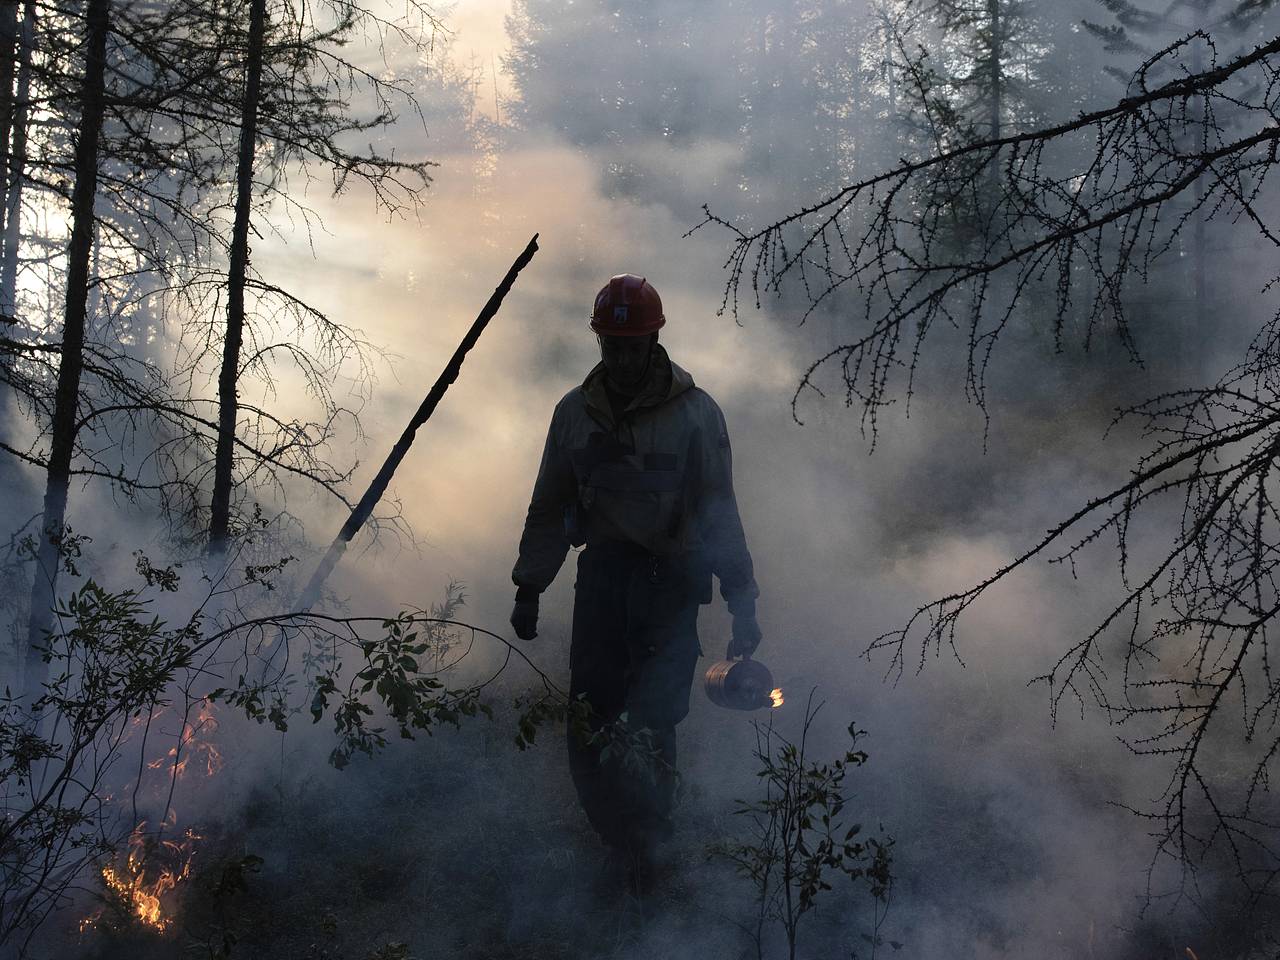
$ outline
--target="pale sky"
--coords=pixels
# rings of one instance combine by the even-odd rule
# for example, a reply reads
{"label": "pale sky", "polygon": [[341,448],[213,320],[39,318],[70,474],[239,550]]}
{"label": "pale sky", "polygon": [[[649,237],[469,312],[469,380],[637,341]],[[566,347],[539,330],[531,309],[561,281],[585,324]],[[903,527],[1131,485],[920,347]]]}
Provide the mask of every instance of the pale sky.
{"label": "pale sky", "polygon": [[460,63],[465,64],[474,56],[476,63],[482,66],[485,72],[485,85],[478,98],[477,108],[491,118],[494,114],[493,72],[496,65],[498,91],[501,96],[507,96],[511,90],[509,78],[502,70],[501,59],[507,48],[504,19],[511,7],[511,0],[459,0],[447,22],[456,33],[455,50]]}

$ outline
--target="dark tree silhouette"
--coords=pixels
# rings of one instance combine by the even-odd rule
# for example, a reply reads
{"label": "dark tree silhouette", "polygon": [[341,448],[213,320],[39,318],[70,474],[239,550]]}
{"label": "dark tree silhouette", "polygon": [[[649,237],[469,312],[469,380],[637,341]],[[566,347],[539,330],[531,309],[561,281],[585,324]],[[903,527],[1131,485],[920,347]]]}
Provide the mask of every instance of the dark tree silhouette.
{"label": "dark tree silhouette", "polygon": [[[10,201],[33,183],[56,205],[70,191],[78,225],[71,251],[48,250],[53,281],[87,319],[77,328],[38,330],[26,314],[3,341],[4,378],[38,426],[25,446],[2,441],[4,450],[52,475],[101,477],[129,497],[155,499],[179,541],[211,528],[217,545],[246,523],[238,508],[253,497],[280,501],[290,479],[315,485],[351,507],[340,490],[351,469],[330,463],[328,447],[342,422],[356,419],[333,399],[332,385],[349,362],[367,379],[373,348],[357,333],[251,268],[249,232],[278,231],[280,215],[313,224],[315,213],[290,195],[289,176],[330,172],[335,194],[354,182],[369,185],[379,206],[390,214],[415,211],[430,180],[428,163],[345,147],[353,134],[371,135],[395,121],[397,103],[417,112],[413,88],[404,77],[383,78],[343,58],[340,48],[364,29],[401,39],[416,52],[427,48],[437,24],[425,6],[409,5],[428,32],[407,21],[391,22],[358,5],[336,2],[316,11],[287,4],[262,5],[246,25],[241,5],[179,2],[155,5],[114,2],[105,47],[109,68],[101,89],[95,141],[74,137],[79,152],[94,144],[95,156],[65,161],[65,127],[91,119],[77,54],[68,53],[60,31],[73,36],[84,27],[78,7],[51,8],[39,39],[48,51],[35,60],[35,101],[50,111],[38,124],[39,152],[25,163],[26,97],[16,105]],[[34,695],[42,681],[38,651],[48,623],[58,573],[53,558],[65,529],[65,496],[49,501],[39,540],[40,564],[28,628],[29,691]],[[314,420],[278,417],[262,397],[237,395],[251,381],[266,395],[285,364],[297,369],[322,410]],[[15,233],[6,250],[5,271],[16,263],[16,248],[38,241]],[[202,395],[211,378],[210,357],[220,366],[218,400]],[[27,42],[16,68],[19,90],[33,44]],[[367,93],[374,109],[361,112],[352,100]],[[225,208],[234,207],[233,221],[224,225]]]}
{"label": "dark tree silhouette", "polygon": [[[1134,77],[1133,93],[1114,105],[1056,125],[993,140],[978,140],[853,183],[761,229],[744,230],[710,209],[694,230],[713,224],[734,233],[722,309],[737,313],[744,289],[756,303],[792,282],[806,293],[805,320],[842,293],[856,294],[864,306],[855,336],[814,361],[796,390],[796,401],[816,384],[818,372],[837,367],[848,404],[861,408],[865,427],[874,440],[879,411],[900,387],[909,399],[913,376],[939,322],[967,331],[967,395],[985,409],[987,368],[1023,294],[1047,292],[1055,335],[1061,343],[1069,319],[1078,320],[1085,346],[1108,320],[1133,350],[1125,306],[1126,284],[1140,282],[1153,262],[1170,250],[1192,213],[1184,204],[1170,223],[1160,217],[1202,175],[1207,181],[1202,204],[1223,218],[1240,217],[1255,225],[1265,243],[1278,242],[1258,204],[1280,130],[1273,122],[1278,94],[1273,86],[1280,36],[1236,59],[1153,86],[1146,81],[1155,66],[1181,60],[1193,43],[1212,47],[1211,37],[1197,33],[1177,42],[1146,62]],[[988,211],[962,243],[955,243],[952,214],[957,206]],[[1245,116],[1229,136],[1216,121],[1219,106]],[[978,203],[993,167],[999,170],[997,203]],[[1189,105],[1201,97],[1207,103],[1204,112]]]}
{"label": "dark tree silhouette", "polygon": [[[967,336],[967,393],[985,411],[987,371],[1010,324],[1030,315],[1029,300],[1050,316],[1060,345],[1076,320],[1085,346],[1108,324],[1136,351],[1126,318],[1126,297],[1201,213],[1251,227],[1269,251],[1280,245],[1269,214],[1268,180],[1280,150],[1280,37],[1219,63],[1211,36],[1196,32],[1151,55],[1132,78],[1128,95],[1108,108],[1027,133],[970,143],[863,180],[760,230],[744,231],[708,210],[705,221],[734,231],[723,308],[736,311],[743,286],[756,300],[797,284],[806,296],[807,317],[848,292],[865,302],[850,340],[814,361],[798,387],[793,405],[833,366],[848,403],[859,408],[873,444],[881,408],[911,389],[938,324],[957,325]],[[1150,877],[1171,862],[1191,893],[1208,866],[1230,870],[1254,899],[1274,894],[1280,878],[1280,807],[1268,787],[1280,756],[1280,676],[1275,669],[1274,619],[1280,611],[1280,501],[1280,316],[1263,325],[1241,362],[1213,385],[1174,390],[1120,411],[1119,420],[1138,422],[1149,445],[1127,482],[1085,503],[1025,551],[970,588],[923,605],[897,630],[878,638],[866,652],[888,651],[892,674],[904,670],[909,642],[919,642],[919,666],[946,644],[957,651],[956,624],[988,589],[1038,557],[1078,568],[1110,539],[1116,546],[1121,593],[1116,604],[1042,676],[1055,718],[1064,703],[1093,704],[1122,727],[1132,752],[1168,765],[1168,786],[1154,806],[1129,808],[1150,823],[1156,850]],[[955,243],[946,210],[985,189],[996,173],[999,200],[966,243]]]}
{"label": "dark tree silhouette", "polygon": [[[1112,60],[1102,67],[1112,80],[1127,88],[1135,65],[1196,28],[1210,34],[1229,58],[1246,52],[1261,37],[1265,39],[1268,17],[1275,5],[1274,0],[1198,0],[1194,3],[1170,0],[1151,7],[1126,0],[1098,0],[1102,22],[1085,19],[1080,25],[1099,42]],[[1184,312],[1189,335],[1181,337],[1184,355],[1194,358],[1203,354],[1212,337],[1211,309],[1224,309],[1223,283],[1211,298],[1210,279],[1229,263],[1221,248],[1230,245],[1220,223],[1216,238],[1208,235],[1206,211],[1203,204],[1204,182],[1196,182],[1186,201],[1198,206],[1182,244],[1191,268],[1171,262],[1153,286],[1163,287],[1165,300],[1173,310]],[[1193,48],[1189,64],[1194,73],[1203,70],[1199,48]],[[1217,121],[1229,125],[1233,119],[1231,111],[1219,111]],[[1156,71],[1152,79],[1165,79]]]}
{"label": "dark tree silhouette", "polygon": [[[352,135],[378,132],[395,122],[398,106],[420,114],[414,90],[405,79],[379,77],[336,52],[363,30],[392,36],[420,55],[428,52],[440,24],[427,6],[411,1],[405,15],[425,28],[421,33],[380,17],[372,6],[337,0],[311,8],[254,1],[246,25],[235,9],[214,22],[243,45],[243,86],[217,104],[225,126],[237,131],[234,167],[234,198],[226,277],[213,282],[218,291],[225,282],[227,298],[225,327],[219,339],[218,421],[208,532],[210,553],[224,552],[235,528],[232,491],[239,487],[234,469],[241,408],[238,389],[243,377],[256,374],[269,380],[277,354],[302,368],[312,391],[332,414],[338,412],[328,388],[335,369],[349,358],[363,364],[368,347],[358,334],[268,281],[251,268],[249,230],[276,229],[270,204],[280,205],[310,221],[314,216],[288,187],[291,169],[309,178],[322,171],[331,175],[335,194],[358,181],[372,188],[376,203],[392,215],[416,210],[430,182],[431,161],[398,159],[373,148],[357,152],[345,147]],[[318,346],[310,353],[299,349],[293,335],[275,343],[262,340],[281,314],[292,315],[299,332],[310,331]],[[363,116],[348,100],[356,90],[370,95],[377,111]],[[246,427],[255,441],[265,426],[250,407]],[[213,278],[200,278],[204,288]]]}
{"label": "dark tree silhouette", "polygon": [[245,286],[248,256],[249,215],[253,196],[253,169],[257,138],[258,113],[266,23],[266,0],[251,0],[249,32],[236,167],[235,210],[230,249],[227,318],[218,384],[219,406],[219,424],[209,529],[210,552],[225,551],[230,531],[230,502],[237,415],[237,394],[245,317]]}
{"label": "dark tree silhouette", "polygon": [[[91,248],[93,233],[93,210],[99,162],[98,150],[104,111],[106,42],[109,29],[110,0],[92,0],[88,9],[83,103],[75,157],[75,183],[72,199],[72,234],[67,256],[68,267],[62,340],[52,418],[40,539],[36,557],[28,635],[28,649],[38,650],[50,628],[59,560],[58,552],[64,533],[82,371]],[[30,656],[24,681],[31,700],[39,696],[47,675],[42,657]]]}

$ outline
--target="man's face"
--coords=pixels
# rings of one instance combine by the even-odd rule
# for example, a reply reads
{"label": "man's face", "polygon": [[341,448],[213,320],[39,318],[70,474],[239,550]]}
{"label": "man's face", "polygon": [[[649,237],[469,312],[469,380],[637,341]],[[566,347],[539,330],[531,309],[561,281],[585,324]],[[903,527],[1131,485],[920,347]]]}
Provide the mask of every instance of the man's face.
{"label": "man's face", "polygon": [[652,335],[640,336],[603,336],[599,337],[602,359],[609,377],[616,387],[625,389],[639,387],[648,370],[652,347],[655,339]]}

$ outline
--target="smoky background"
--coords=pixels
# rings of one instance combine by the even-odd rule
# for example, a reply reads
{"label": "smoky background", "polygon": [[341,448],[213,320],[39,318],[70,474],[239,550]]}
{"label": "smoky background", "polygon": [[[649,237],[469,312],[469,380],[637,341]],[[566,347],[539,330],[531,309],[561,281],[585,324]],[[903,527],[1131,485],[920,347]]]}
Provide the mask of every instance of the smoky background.
{"label": "smoky background", "polygon": [[[843,336],[844,300],[806,319],[792,292],[734,316],[721,312],[727,237],[697,230],[703,202],[749,221],[766,221],[817,195],[850,170],[863,174],[902,155],[879,110],[842,116],[834,104],[851,85],[876,83],[843,65],[840,54],[865,48],[880,8],[860,2],[527,3],[514,7],[500,34],[477,38],[504,59],[502,80],[477,73],[464,30],[439,66],[459,83],[427,110],[427,134],[407,129],[395,148],[440,162],[421,218],[385,221],[356,189],[338,203],[311,195],[325,229],[255,243],[257,265],[363,331],[390,354],[360,406],[364,436],[350,436],[362,488],[516,252],[537,231],[541,248],[414,447],[391,488],[419,541],[357,542],[329,582],[356,614],[431,604],[453,580],[466,584],[465,620],[503,633],[513,593],[509,575],[552,406],[598,359],[586,319],[593,292],[613,273],[637,272],[659,289],[668,320],[661,342],[724,409],[733,446],[737,494],[761,589],[762,658],[789,698],[772,720],[793,733],[810,688],[826,703],[814,732],[817,756],[843,750],[850,721],[868,731],[869,765],[854,778],[854,818],[896,837],[893,902],[884,931],[914,957],[1168,956],[1227,921],[1237,904],[1207,889],[1204,912],[1144,899],[1149,846],[1142,824],[1110,802],[1145,803],[1164,788],[1161,768],[1135,760],[1098,711],[1066,712],[1052,725],[1044,688],[1030,685],[1097,616],[1117,589],[1108,557],[1076,571],[1038,564],[997,587],[963,623],[956,652],[910,649],[901,679],[866,647],[928,600],[981,579],[1080,502],[1123,479],[1142,442],[1124,427],[1106,434],[1115,409],[1182,382],[1210,383],[1224,372],[1274,306],[1241,225],[1215,225],[1213,342],[1193,352],[1167,322],[1175,310],[1154,301],[1134,322],[1142,366],[1104,336],[1087,351],[1069,337],[1060,351],[1030,302],[991,366],[988,416],[963,398],[963,336],[933,343],[912,395],[884,411],[875,450],[838,394],[791,400],[803,370]],[[679,728],[684,795],[674,847],[683,869],[671,892],[620,917],[596,892],[597,846],[577,808],[554,728],[529,752],[515,752],[503,723],[474,720],[336,771],[325,766],[326,729],[297,725],[285,738],[227,716],[219,733],[228,765],[186,800],[184,819],[265,862],[251,883],[295,930],[256,949],[289,956],[383,939],[406,941],[418,956],[738,956],[745,946],[735,922],[749,910],[750,887],[705,853],[709,842],[737,830],[733,801],[755,791],[750,717],[713,708],[695,685],[691,715]],[[1088,75],[1096,98],[1114,97],[1101,51],[1073,28],[1095,5],[1032,5],[1051,49],[1027,83],[1046,102],[1028,105],[1028,117],[1050,115],[1054,85]],[[540,636],[525,649],[552,676],[566,677],[574,555],[541,603]],[[868,905],[837,889],[817,912],[814,956],[867,951]],[[156,525],[87,492],[72,514],[98,545],[145,546]],[[325,545],[344,517],[329,504],[304,497],[290,503],[312,543]],[[826,46],[770,47],[769,32],[822,8]],[[699,617],[704,654],[718,659],[729,633],[720,598]],[[481,642],[461,670],[484,673],[504,652]],[[60,948],[113,957],[127,948],[69,938]],[[518,664],[502,677],[504,691],[522,686]],[[1177,265],[1148,290],[1175,288]]]}

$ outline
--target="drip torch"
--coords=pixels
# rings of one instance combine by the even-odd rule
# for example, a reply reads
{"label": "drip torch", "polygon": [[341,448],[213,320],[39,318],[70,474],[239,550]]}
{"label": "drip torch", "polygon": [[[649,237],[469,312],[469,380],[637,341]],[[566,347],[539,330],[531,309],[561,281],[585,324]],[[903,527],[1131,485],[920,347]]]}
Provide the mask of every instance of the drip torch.
{"label": "drip torch", "polygon": [[704,688],[710,700],[718,706],[740,710],[753,710],[765,707],[780,707],[783,702],[782,691],[774,686],[773,678],[768,668],[759,661],[744,658],[740,660],[723,660],[712,663],[705,673]]}

